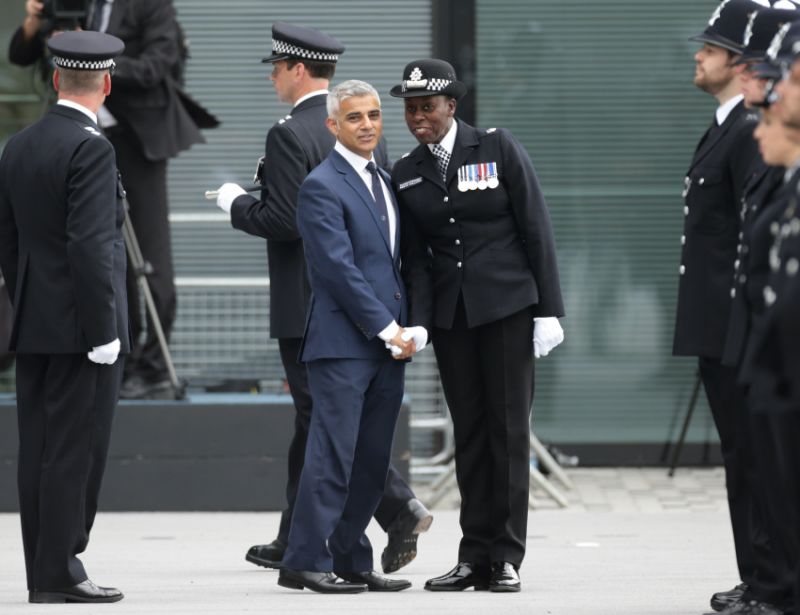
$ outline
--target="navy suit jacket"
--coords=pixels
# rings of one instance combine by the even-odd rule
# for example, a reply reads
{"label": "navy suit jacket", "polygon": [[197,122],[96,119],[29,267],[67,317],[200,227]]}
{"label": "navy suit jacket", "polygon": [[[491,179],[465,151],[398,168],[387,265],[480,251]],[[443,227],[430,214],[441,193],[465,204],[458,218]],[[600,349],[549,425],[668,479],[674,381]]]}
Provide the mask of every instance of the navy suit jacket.
{"label": "navy suit jacket", "polygon": [[[399,223],[396,230],[394,255],[391,250],[386,224],[379,219],[371,193],[351,165],[334,149],[325,160],[309,174],[301,186],[298,197],[297,222],[303,242],[312,293],[301,354],[302,362],[333,358],[384,359],[390,356],[378,334],[394,320],[400,325],[406,321],[407,310],[405,289],[399,270]],[[385,183],[391,187],[389,175],[380,170]],[[387,205],[398,209],[393,194],[392,202]]]}

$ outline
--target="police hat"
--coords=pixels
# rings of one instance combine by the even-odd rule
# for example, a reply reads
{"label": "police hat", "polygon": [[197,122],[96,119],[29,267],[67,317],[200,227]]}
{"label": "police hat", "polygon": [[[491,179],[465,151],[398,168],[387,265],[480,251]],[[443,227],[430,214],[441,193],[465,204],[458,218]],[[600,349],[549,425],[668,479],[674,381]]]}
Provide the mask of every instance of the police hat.
{"label": "police hat", "polygon": [[752,13],[745,30],[743,40],[744,46],[741,57],[736,63],[742,63],[762,60],[765,56],[767,49],[778,30],[786,23],[800,19],[800,10],[796,10],[796,6],[787,1],[784,5],[794,7],[784,9],[774,8],[762,9]]}
{"label": "police hat", "polygon": [[737,54],[741,53],[744,43],[744,33],[752,12],[764,8],[763,4],[752,0],[722,0],[712,15],[705,30],[701,33],[688,40],[707,43],[724,48]]}
{"label": "police hat", "polygon": [[55,65],[64,69],[95,71],[110,69],[114,64],[113,58],[119,56],[125,48],[123,41],[114,36],[94,31],[67,31],[51,37],[47,43]]}
{"label": "police hat", "polygon": [[778,79],[794,60],[800,56],[800,21],[794,21],[783,24],[778,30],[767,49],[763,62],[754,65],[751,70],[757,77],[768,79]]}
{"label": "police hat", "polygon": [[456,99],[463,97],[467,91],[466,85],[457,80],[454,68],[448,62],[437,59],[421,59],[407,64],[404,70],[402,83],[393,87],[390,91],[391,96],[404,98],[443,95]]}
{"label": "police hat", "polygon": [[340,41],[317,30],[284,22],[275,22],[272,27],[272,55],[262,59],[262,63],[270,63],[291,58],[305,59],[321,62],[336,63],[346,48]]}

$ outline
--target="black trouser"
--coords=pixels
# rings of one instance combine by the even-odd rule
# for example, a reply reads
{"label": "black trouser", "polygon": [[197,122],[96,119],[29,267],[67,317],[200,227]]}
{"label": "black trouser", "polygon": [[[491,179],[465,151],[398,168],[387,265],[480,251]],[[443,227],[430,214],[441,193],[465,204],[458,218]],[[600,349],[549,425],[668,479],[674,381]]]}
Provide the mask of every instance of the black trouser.
{"label": "black trouser", "polygon": [[[292,515],[304,461],[312,408],[312,401],[309,389],[306,367],[298,359],[301,343],[301,338],[284,338],[278,340],[281,357],[296,411],[295,420],[295,431],[288,451],[288,477],[286,490],[287,506],[281,517],[278,539],[287,545]],[[374,516],[385,531],[407,502],[415,496],[394,466],[390,465],[383,497]]]}
{"label": "black trouser", "polygon": [[445,395],[454,424],[456,473],[462,501],[460,520],[463,535],[459,550],[459,560],[488,566],[491,562],[506,561],[519,566],[525,554],[527,527],[529,480],[530,414],[533,388],[532,309],[526,308],[501,320],[467,329],[463,301],[459,299],[452,330],[435,329],[433,343]]}
{"label": "black trouser", "polygon": [[737,368],[722,365],[718,359],[700,357],[699,369],[715,424],[719,435],[726,478],[726,486],[738,568],[741,580],[749,586],[752,598],[773,603],[783,594],[783,587],[781,567],[772,544],[761,474],[755,453],[755,445],[751,428],[751,414],[746,401],[746,389],[737,383]]}
{"label": "black trouser", "polygon": [[87,575],[77,555],[86,549],[97,509],[98,497],[105,466],[114,411],[118,397],[123,363],[121,359],[111,366],[94,364],[83,354],[45,355],[18,353],[16,385],[20,443],[18,471],[18,484],[28,589],[43,591],[70,587],[85,580]]}
{"label": "black trouser", "polygon": [[792,606],[800,604],[800,446],[800,403],[788,408],[783,400],[776,399],[770,387],[761,387],[761,382],[755,381],[748,398],[752,413],[751,419],[753,440],[768,518],[773,557],[780,573],[778,588],[768,601],[783,608],[790,613],[798,613]]}
{"label": "black trouser", "polygon": [[[144,260],[152,266],[152,273],[147,276],[157,315],[167,340],[169,340],[176,314],[176,300],[168,209],[167,184],[167,161],[150,161],[143,156],[133,135],[125,128],[118,127],[108,130],[108,136],[115,149],[118,166],[127,195],[130,217]],[[164,380],[169,378],[164,358],[148,312],[145,320],[142,313],[139,289],[133,269],[129,262],[127,273],[128,308],[132,338],[134,345],[126,367],[126,376],[138,375],[150,381]]]}

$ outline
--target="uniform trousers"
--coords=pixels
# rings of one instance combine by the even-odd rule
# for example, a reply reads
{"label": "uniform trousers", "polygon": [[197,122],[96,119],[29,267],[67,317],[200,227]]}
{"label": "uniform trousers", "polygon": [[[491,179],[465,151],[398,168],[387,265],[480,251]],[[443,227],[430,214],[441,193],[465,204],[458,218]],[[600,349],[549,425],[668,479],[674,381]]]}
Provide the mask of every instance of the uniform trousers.
{"label": "uniform trousers", "polygon": [[[152,266],[152,272],[146,276],[153,298],[157,315],[167,340],[169,341],[176,313],[176,298],[168,212],[167,177],[167,160],[151,161],[144,158],[133,134],[124,127],[118,126],[107,131],[107,135],[115,149],[118,166],[126,192],[130,218],[144,260]],[[138,375],[150,382],[169,378],[165,361],[149,312],[144,319],[141,304],[142,300],[133,266],[128,266],[126,279],[131,335],[134,344],[126,369],[126,376]]]}
{"label": "uniform trousers", "polygon": [[[278,538],[284,545],[288,543],[292,515],[297,495],[297,489],[303,467],[313,404],[308,382],[306,366],[298,361],[302,338],[283,338],[278,340],[280,353],[296,412],[295,417],[295,429],[288,453],[288,475],[286,494],[288,506],[281,515]],[[385,531],[409,500],[414,498],[414,494],[394,466],[390,464],[383,495],[374,516]]]}
{"label": "uniform trousers", "polygon": [[432,338],[444,392],[454,424],[456,474],[462,501],[460,515],[462,534],[459,550],[459,560],[487,566],[496,561],[507,561],[519,567],[524,557],[526,544],[529,482],[530,416],[534,377],[532,338],[533,315],[530,307],[491,323],[468,328],[463,302],[459,297],[452,329],[434,329]]}
{"label": "uniform trousers", "polygon": [[771,382],[755,378],[747,396],[752,410],[752,437],[755,444],[766,506],[770,521],[770,532],[773,556],[780,568],[780,592],[776,592],[769,602],[781,607],[788,613],[798,613],[794,605],[800,605],[800,449],[797,445],[800,440],[800,402],[790,403],[776,397]]}
{"label": "uniform trousers", "polygon": [[365,530],[379,503],[385,486],[396,422],[403,396],[404,362],[387,359],[331,359],[310,361],[307,365],[308,381],[314,402],[304,463],[291,522],[288,546],[281,564],[288,569],[310,571],[364,572],[373,570],[373,554]]}
{"label": "uniform trousers", "polygon": [[99,492],[105,467],[114,411],[118,398],[123,361],[119,360],[113,365],[94,364],[83,354],[17,354],[16,379],[19,437],[18,486],[28,589],[42,591],[71,587],[86,580],[87,575],[77,555],[86,549],[97,509]]}
{"label": "uniform trousers", "polygon": [[748,407],[746,388],[737,383],[737,368],[723,365],[715,358],[700,357],[699,370],[712,414],[719,435],[726,479],[726,487],[738,568],[741,580],[749,586],[748,597],[772,603],[782,594],[781,567],[774,553],[763,486],[760,475],[751,428],[751,413]]}

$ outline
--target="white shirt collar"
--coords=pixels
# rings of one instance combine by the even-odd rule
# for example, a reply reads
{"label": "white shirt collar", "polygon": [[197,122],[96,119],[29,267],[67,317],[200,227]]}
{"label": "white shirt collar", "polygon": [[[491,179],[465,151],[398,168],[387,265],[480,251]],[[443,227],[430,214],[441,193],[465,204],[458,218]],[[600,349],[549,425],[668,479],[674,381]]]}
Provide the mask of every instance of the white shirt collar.
{"label": "white shirt collar", "polygon": [[739,94],[718,107],[716,111],[716,116],[717,124],[721,126],[725,121],[730,113],[743,99],[743,95]]}
{"label": "white shirt collar", "polygon": [[350,150],[340,142],[337,140],[335,144],[334,149],[343,156],[348,163],[359,173],[369,173],[366,169],[367,164],[370,162],[375,162],[373,156],[368,160]]}
{"label": "white shirt collar", "polygon": [[293,108],[296,107],[304,101],[312,97],[323,94],[328,95],[328,89],[319,89],[321,90],[316,90],[308,93],[302,96],[294,102]]}
{"label": "white shirt collar", "polygon": [[87,108],[80,104],[70,100],[62,99],[57,100],[57,104],[71,108],[81,112],[84,114],[96,124],[97,124],[97,115],[93,112]]}
{"label": "white shirt collar", "polygon": [[[454,147],[457,131],[457,122],[455,118],[453,118],[451,126],[446,135],[444,136],[439,144],[442,147],[449,153],[447,154],[452,154]],[[433,152],[433,144],[428,144],[428,148]]]}

